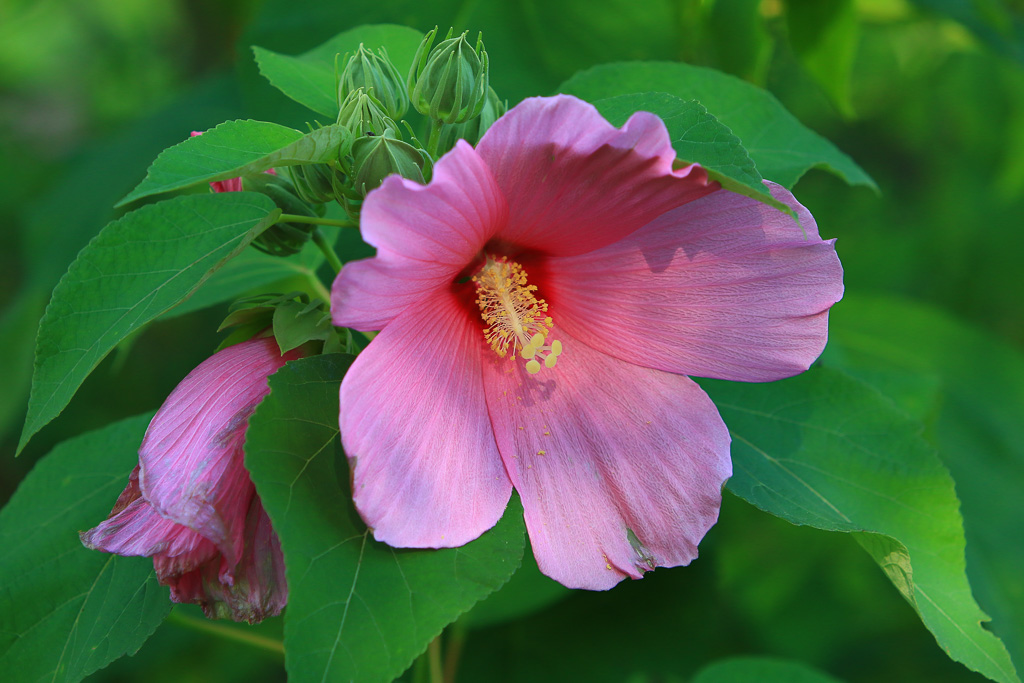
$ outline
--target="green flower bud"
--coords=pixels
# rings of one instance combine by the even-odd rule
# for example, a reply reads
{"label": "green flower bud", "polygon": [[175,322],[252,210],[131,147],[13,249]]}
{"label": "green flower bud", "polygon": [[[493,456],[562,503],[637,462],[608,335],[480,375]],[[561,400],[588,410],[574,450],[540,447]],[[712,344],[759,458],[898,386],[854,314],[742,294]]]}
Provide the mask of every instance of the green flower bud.
{"label": "green flower bud", "polygon": [[420,183],[424,183],[425,177],[429,177],[431,166],[427,155],[410,144],[389,135],[364,137],[355,141],[352,151],[353,161],[353,185],[363,197],[371,190],[379,186],[386,177],[392,174],[397,174]]}
{"label": "green flower bud", "polygon": [[458,139],[463,139],[475,146],[486,131],[495,121],[507,111],[507,106],[497,95],[493,88],[488,88],[488,94],[483,108],[479,116],[464,123],[456,124],[446,124],[441,127],[437,152],[439,156],[453,147]]}
{"label": "green flower bud", "polygon": [[[318,214],[306,202],[296,196],[296,190],[288,180],[280,176],[268,174],[246,176],[242,177],[242,189],[246,191],[259,192],[271,198],[284,213],[313,217]],[[257,249],[275,256],[288,256],[301,250],[311,236],[314,224],[278,222],[262,232],[252,243]]]}
{"label": "green flower bud", "polygon": [[288,174],[300,198],[307,202],[319,204],[335,200],[339,193],[339,187],[347,186],[348,180],[344,172],[328,163],[315,163],[287,167]]}
{"label": "green flower bud", "polygon": [[344,103],[349,94],[361,88],[380,102],[387,116],[396,120],[401,118],[406,113],[409,103],[404,81],[388,57],[385,48],[381,47],[377,55],[368,49],[361,43],[354,54],[347,57],[339,77],[339,103]]}
{"label": "green flower bud", "polygon": [[398,127],[394,120],[389,117],[382,104],[375,96],[368,94],[361,87],[349,93],[341,104],[339,115],[337,123],[345,127],[357,138],[370,134],[378,136],[383,136],[387,130],[397,131]]}
{"label": "green flower bud", "polygon": [[450,124],[465,122],[479,115],[487,99],[488,83],[488,57],[482,42],[482,36],[478,36],[475,48],[466,40],[466,32],[456,38],[452,38],[452,30],[448,31],[447,38],[431,49],[437,30],[436,28],[426,34],[418,49],[407,82],[407,87],[412,105],[418,112],[435,120]]}

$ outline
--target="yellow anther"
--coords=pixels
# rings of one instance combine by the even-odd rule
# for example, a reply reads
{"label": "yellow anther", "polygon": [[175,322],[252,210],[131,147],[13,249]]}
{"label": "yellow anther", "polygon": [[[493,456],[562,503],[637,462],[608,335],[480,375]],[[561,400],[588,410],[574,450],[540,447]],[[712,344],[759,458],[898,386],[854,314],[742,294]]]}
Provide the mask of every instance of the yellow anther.
{"label": "yellow anther", "polygon": [[553,354],[546,356],[544,363],[545,367],[549,369],[555,367],[557,360],[557,356]]}
{"label": "yellow anther", "polygon": [[526,369],[529,374],[536,374],[540,372],[541,366],[539,362],[535,360],[529,360],[526,364]]}
{"label": "yellow anther", "polygon": [[562,344],[560,340],[553,340],[550,346],[551,351],[550,352],[552,356],[559,356],[562,352]]}
{"label": "yellow anther", "polygon": [[531,359],[535,357],[536,353],[536,347],[531,345],[527,345],[521,349],[520,354],[522,358],[527,359]]}
{"label": "yellow anther", "polygon": [[544,334],[538,332],[532,336],[529,342],[529,345],[535,348],[539,348],[543,345],[545,338]]}

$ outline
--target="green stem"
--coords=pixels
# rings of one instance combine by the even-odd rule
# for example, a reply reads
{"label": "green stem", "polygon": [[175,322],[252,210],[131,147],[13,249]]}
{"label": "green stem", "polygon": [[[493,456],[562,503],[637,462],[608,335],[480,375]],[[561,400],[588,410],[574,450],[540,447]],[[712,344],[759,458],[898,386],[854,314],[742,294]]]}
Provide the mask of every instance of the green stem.
{"label": "green stem", "polygon": [[441,654],[441,635],[438,635],[428,646],[429,677],[430,683],[444,683]]}
{"label": "green stem", "polygon": [[436,159],[437,157],[437,148],[440,142],[440,133],[443,122],[439,120],[432,120],[430,133],[427,145],[427,151],[431,158]]}
{"label": "green stem", "polygon": [[451,625],[446,629],[449,633],[447,650],[445,654],[444,663],[444,683],[454,683],[462,650],[465,642],[466,634],[466,628],[463,620],[461,619]]}
{"label": "green stem", "polygon": [[200,632],[216,636],[228,640],[244,644],[270,652],[283,658],[285,652],[283,642],[247,632],[242,629],[192,617],[173,610],[165,620],[171,623]]}
{"label": "green stem", "polygon": [[351,221],[299,215],[289,214],[283,214],[279,217],[278,222],[302,223],[320,225],[339,227],[358,227],[357,223]]}
{"label": "green stem", "polygon": [[323,235],[319,228],[313,230],[312,235],[313,241],[324,255],[327,261],[337,274],[342,270],[343,264]]}

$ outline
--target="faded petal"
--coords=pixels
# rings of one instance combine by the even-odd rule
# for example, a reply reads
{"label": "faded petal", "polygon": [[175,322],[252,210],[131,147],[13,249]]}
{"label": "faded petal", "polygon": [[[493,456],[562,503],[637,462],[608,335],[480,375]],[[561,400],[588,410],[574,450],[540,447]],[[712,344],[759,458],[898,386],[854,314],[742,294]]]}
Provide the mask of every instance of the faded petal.
{"label": "faded petal", "polygon": [[174,602],[199,604],[209,618],[230,618],[236,621],[258,622],[267,617],[280,614],[287,602],[288,592],[285,577],[285,565],[278,538],[258,497],[254,496],[246,518],[246,544],[241,561],[234,571],[232,581],[223,581],[223,558],[219,555],[203,565],[179,575],[169,575],[161,572],[160,558],[154,558],[158,576],[171,588],[171,597]]}
{"label": "faded petal", "polygon": [[399,547],[456,547],[471,541],[498,522],[511,494],[511,485],[498,454],[485,403],[480,368],[484,343],[479,327],[471,322],[468,311],[457,303],[452,294],[446,292],[418,307],[412,307],[391,321],[354,362],[342,382],[340,394],[340,426],[343,444],[353,471],[353,497],[357,509],[378,540]]}
{"label": "faded petal", "polygon": [[210,541],[194,531],[161,516],[141,497],[138,480],[139,467],[135,466],[130,476],[129,483],[118,499],[108,518],[96,527],[79,535],[83,543],[87,548],[128,556],[161,556],[167,573],[180,573],[191,570],[219,556],[216,546]]}
{"label": "faded petal", "polygon": [[267,378],[296,354],[281,357],[274,338],[250,340],[222,350],[199,365],[174,390],[152,420],[140,448],[140,483],[143,496],[162,516],[195,530],[215,543],[232,567],[241,557],[246,514],[255,491],[243,462],[243,442],[248,419],[268,391]]}
{"label": "faded petal", "polygon": [[507,206],[488,169],[472,147],[460,140],[456,147],[438,161],[429,184],[423,185],[395,176],[388,177],[381,186],[369,194],[361,210],[361,229],[364,240],[378,249],[377,257],[346,265],[333,285],[331,308],[335,324],[363,330],[380,329],[410,304],[435,295],[440,290],[448,288],[459,272],[472,262],[483,246],[503,224]]}
{"label": "faded petal", "polygon": [[675,373],[744,381],[770,381],[794,375],[807,369],[822,351],[827,340],[828,309],[843,296],[842,269],[831,240],[821,241],[813,217],[782,187],[769,183],[773,196],[797,210],[800,224],[784,213],[741,195],[720,191],[665,214],[619,242],[585,255],[548,260],[545,295],[551,302],[551,315],[571,334],[596,349],[633,363]]}
{"label": "faded petal", "polygon": [[499,450],[524,506],[527,527],[538,565],[544,573],[568,587],[606,590],[626,577],[637,578],[657,566],[684,566],[697,556],[697,544],[717,519],[723,483],[731,474],[728,431],[711,401],[692,379],[632,365],[591,349],[556,326],[550,336],[562,340],[564,349],[555,367],[529,376],[518,361],[484,362],[485,392]]}
{"label": "faded petal", "polygon": [[509,202],[508,221],[499,238],[520,247],[558,255],[580,254],[611,244],[647,224],[659,215],[713,191],[718,185],[709,186],[706,171],[695,165],[674,172],[672,165],[676,158],[664,123],[651,113],[641,112],[633,115],[620,130],[606,121],[592,105],[570,96],[562,96],[526,99],[495,122],[476,147]]}

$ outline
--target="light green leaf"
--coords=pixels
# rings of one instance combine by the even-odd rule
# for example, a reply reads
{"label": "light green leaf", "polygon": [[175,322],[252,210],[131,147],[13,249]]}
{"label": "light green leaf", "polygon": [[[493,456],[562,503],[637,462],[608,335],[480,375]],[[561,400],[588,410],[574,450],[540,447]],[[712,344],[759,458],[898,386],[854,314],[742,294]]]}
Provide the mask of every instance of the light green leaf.
{"label": "light green leaf", "polygon": [[851,184],[877,188],[869,176],[847,156],[828,141],[804,126],[784,108],[772,94],[734,77],[706,68],[679,63],[626,62],[599,66],[578,73],[560,86],[558,90],[592,102],[614,96],[639,92],[665,92],[686,100],[697,100],[740,139],[762,177],[790,188],[811,168],[820,168],[833,172]]}
{"label": "light green leaf", "polygon": [[125,654],[135,654],[171,609],[167,589],[159,587],[149,558],[125,558],[86,549],[79,540],[78,532],[97,525],[106,517],[128,481],[129,474],[138,461],[137,450],[151,416],[146,415],[125,420],[60,444],[34,467],[0,515],[0,662],[6,680],[12,683],[76,682]]}
{"label": "light green leaf", "polygon": [[273,123],[248,120],[227,121],[199,136],[191,137],[161,152],[148,170],[145,179],[116,205],[120,207],[144,197],[180,189],[198,184],[226,180],[248,174],[261,173],[271,168],[313,162],[324,162],[336,156],[345,134],[343,129],[335,125],[323,127],[304,135],[299,131]]}
{"label": "light green leaf", "polygon": [[832,0],[825,2],[818,0],[786,0],[786,15],[790,43],[802,65],[824,90],[844,116],[853,116],[853,109],[850,99],[850,79],[859,37],[859,23],[857,11],[852,0]]}
{"label": "light green leaf", "polygon": [[1001,683],[1019,682],[1003,643],[980,624],[988,619],[973,599],[965,570],[963,528],[953,481],[933,450],[919,434],[921,425],[903,414],[874,389],[836,370],[818,368],[795,378],[771,384],[703,383],[717,404],[733,438],[734,474],[727,487],[757,507],[795,523],[836,531],[862,532],[889,537],[882,540],[861,536],[860,540],[903,591],[912,580],[912,605],[948,656]]}
{"label": "light green leaf", "polygon": [[666,93],[639,93],[598,100],[593,104],[612,125],[621,126],[635,111],[646,111],[656,114],[665,122],[674,149],[680,160],[700,163],[708,172],[710,178],[721,183],[725,189],[756,199],[788,213],[793,212],[782,203],[772,198],[750,158],[737,137],[695,100],[685,101]]}
{"label": "light green leaf", "polygon": [[[978,601],[992,617],[992,630],[1003,639],[1018,668],[1024,659],[1024,550],[1018,539],[1024,526],[1024,509],[1017,502],[1024,485],[1024,353],[931,307],[894,298],[850,295],[830,321],[832,339],[825,356],[825,363],[839,367],[882,391],[908,413],[922,416],[928,423],[927,435],[954,476],[961,504],[967,541],[967,572]],[[919,389],[912,392],[913,380],[919,383]]]}
{"label": "light green leaf", "polygon": [[261,73],[273,85],[290,98],[318,113],[336,121],[339,110],[336,62],[346,53],[353,52],[362,44],[374,51],[383,46],[400,74],[407,75],[423,34],[409,27],[385,24],[360,26],[335,36],[323,44],[297,57],[282,55],[257,46],[253,50]]}
{"label": "light green leaf", "polygon": [[185,196],[143,207],[109,224],[86,246],[61,280],[40,323],[28,411],[18,450],[40,429],[63,410],[86,377],[121,340],[190,296],[209,276],[244,248],[281,214],[270,199],[257,193],[234,192]]}
{"label": "light green leaf", "polygon": [[525,534],[521,507],[516,498],[499,524],[476,541],[459,548],[436,550],[395,549],[375,541],[352,507],[347,468],[340,443],[338,424],[338,386],[353,357],[341,354],[313,357],[289,363],[270,379],[271,392],[250,419],[246,442],[246,463],[281,541],[286,560],[289,594],[285,628],[286,665],[291,681],[390,681],[406,669],[448,623],[506,582],[521,562]]}
{"label": "light green leaf", "polygon": [[837,679],[799,662],[759,657],[737,657],[718,661],[701,669],[692,680],[692,683],[839,683]]}

